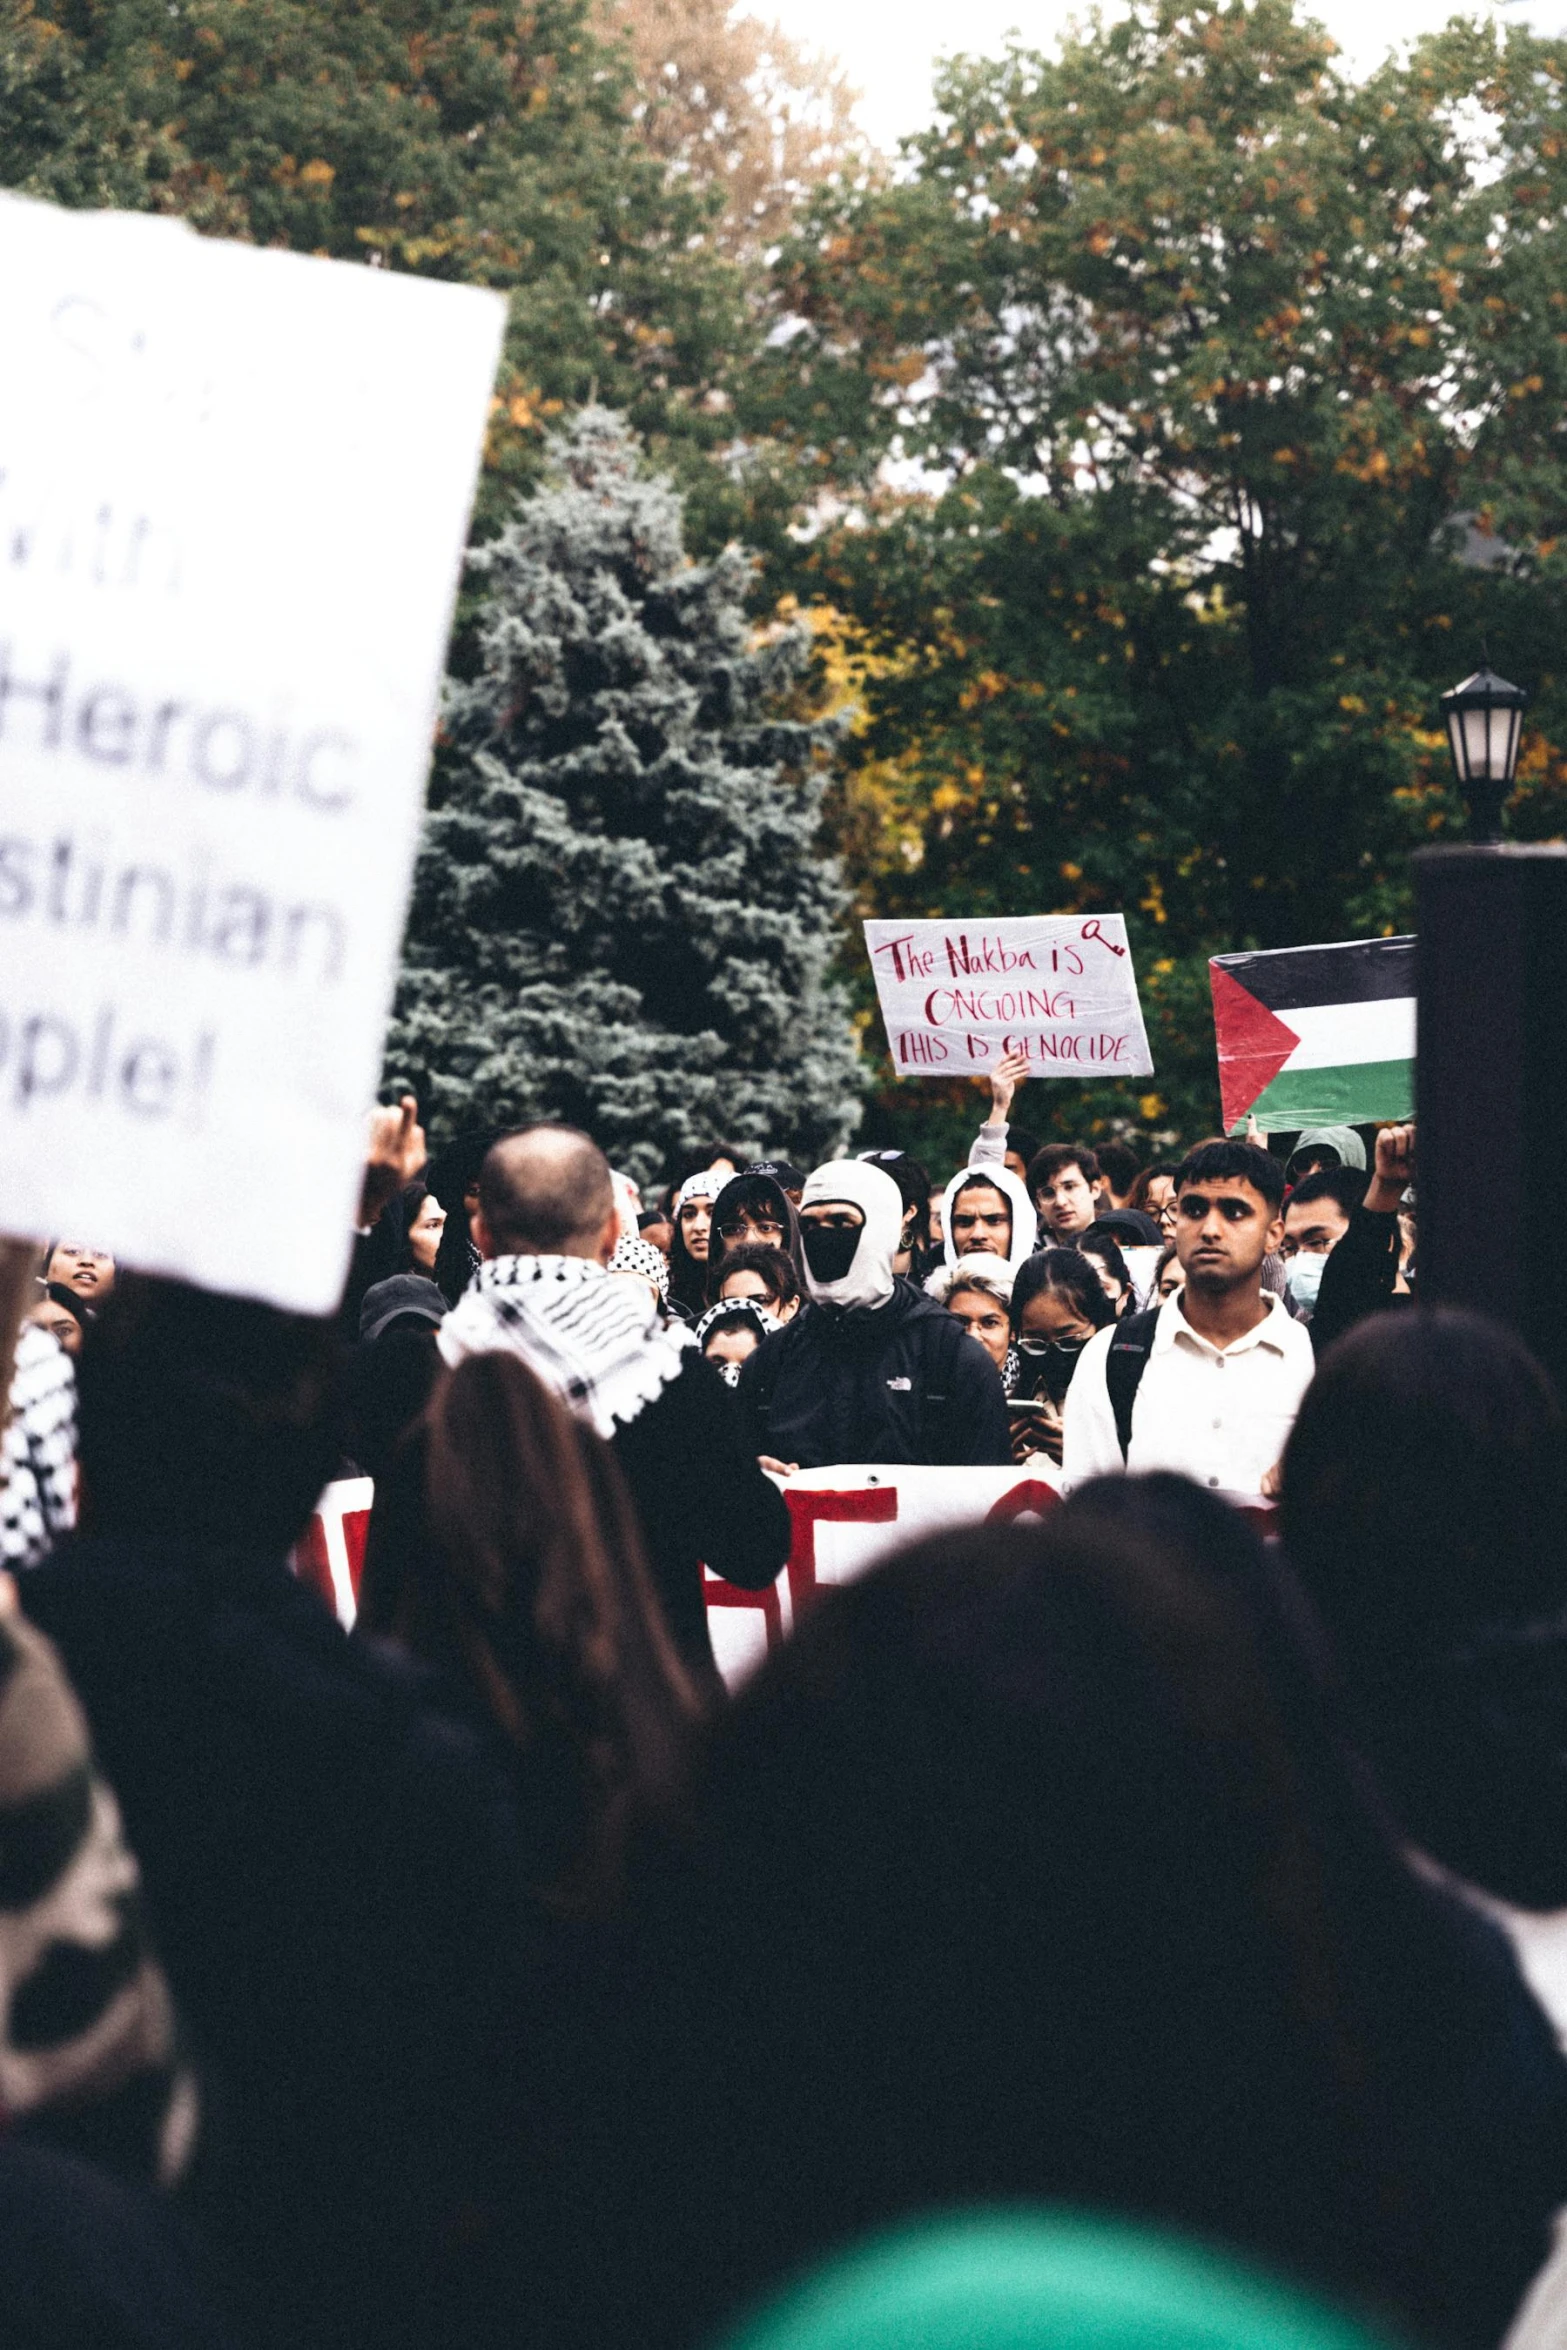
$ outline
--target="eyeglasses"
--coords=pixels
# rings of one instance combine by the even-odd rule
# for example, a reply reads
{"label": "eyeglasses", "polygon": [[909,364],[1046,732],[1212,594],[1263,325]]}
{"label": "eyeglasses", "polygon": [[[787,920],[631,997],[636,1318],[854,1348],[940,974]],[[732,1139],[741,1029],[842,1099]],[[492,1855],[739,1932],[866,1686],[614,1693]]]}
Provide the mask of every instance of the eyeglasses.
{"label": "eyeglasses", "polygon": [[720,1237],[727,1239],[745,1239],[752,1231],[781,1237],[782,1225],[764,1216],[742,1220],[727,1220],[718,1226]]}

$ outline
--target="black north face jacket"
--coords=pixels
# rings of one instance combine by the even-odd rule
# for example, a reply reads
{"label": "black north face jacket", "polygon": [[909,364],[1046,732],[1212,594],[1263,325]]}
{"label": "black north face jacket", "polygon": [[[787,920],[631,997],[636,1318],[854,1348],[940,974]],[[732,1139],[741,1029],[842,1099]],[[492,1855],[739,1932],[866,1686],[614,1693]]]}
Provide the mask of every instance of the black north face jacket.
{"label": "black north face jacket", "polygon": [[809,1307],[781,1332],[767,1338],[743,1366],[737,1396],[756,1451],[802,1467],[841,1463],[1006,1464],[1010,1457],[1005,1395],[996,1365],[953,1315],[901,1278],[886,1306],[874,1310]]}

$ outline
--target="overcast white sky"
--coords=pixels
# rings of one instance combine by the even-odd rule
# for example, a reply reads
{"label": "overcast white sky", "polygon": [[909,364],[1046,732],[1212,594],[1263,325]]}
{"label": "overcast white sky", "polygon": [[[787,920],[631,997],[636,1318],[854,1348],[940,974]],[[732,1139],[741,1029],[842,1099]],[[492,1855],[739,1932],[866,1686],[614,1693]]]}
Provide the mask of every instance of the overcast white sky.
{"label": "overcast white sky", "polygon": [[[793,37],[838,56],[862,91],[861,116],[868,133],[889,149],[902,133],[917,128],[928,117],[932,61],[943,51],[1000,53],[1007,31],[1016,28],[1028,42],[1042,47],[1076,9],[1069,0],[889,0],[755,0],[750,12],[779,22]],[[1353,61],[1371,64],[1391,45],[1439,25],[1458,11],[1454,0],[1318,0],[1314,10]],[[1567,21],[1567,0],[1526,0],[1520,12],[1545,31],[1558,32]]]}

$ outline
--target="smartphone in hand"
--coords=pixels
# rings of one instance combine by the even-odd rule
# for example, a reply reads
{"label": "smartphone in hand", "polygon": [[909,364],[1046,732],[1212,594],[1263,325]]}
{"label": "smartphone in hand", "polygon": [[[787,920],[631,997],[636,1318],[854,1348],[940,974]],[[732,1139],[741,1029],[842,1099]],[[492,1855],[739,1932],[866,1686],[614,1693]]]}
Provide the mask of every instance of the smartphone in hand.
{"label": "smartphone in hand", "polygon": [[1033,1454],[1043,1454],[1059,1465],[1062,1458],[1063,1427],[1059,1406],[1049,1397],[1034,1399],[1008,1399],[1008,1413],[1012,1455],[1015,1461],[1021,1461]]}

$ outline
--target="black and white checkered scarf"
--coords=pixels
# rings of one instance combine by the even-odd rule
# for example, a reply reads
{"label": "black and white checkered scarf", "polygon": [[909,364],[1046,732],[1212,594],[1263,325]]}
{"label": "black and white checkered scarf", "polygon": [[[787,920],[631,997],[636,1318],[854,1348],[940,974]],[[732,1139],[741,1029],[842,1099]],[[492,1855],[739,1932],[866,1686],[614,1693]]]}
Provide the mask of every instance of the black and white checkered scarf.
{"label": "black and white checkered scarf", "polygon": [[483,1262],[466,1292],[441,1325],[437,1345],[451,1366],[474,1353],[501,1350],[515,1352],[546,1385],[604,1438],[612,1436],[616,1424],[629,1424],[679,1373],[696,1338],[688,1327],[665,1328],[645,1281],[616,1276],[595,1262],[573,1256],[501,1256]]}
{"label": "black and white checkered scarf", "polygon": [[76,1389],[73,1362],[50,1333],[34,1325],[24,1325],[18,1342],[7,1416],[0,1424],[0,1567],[19,1568],[37,1564],[75,1521]]}

